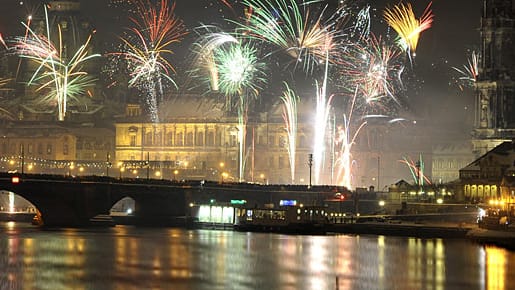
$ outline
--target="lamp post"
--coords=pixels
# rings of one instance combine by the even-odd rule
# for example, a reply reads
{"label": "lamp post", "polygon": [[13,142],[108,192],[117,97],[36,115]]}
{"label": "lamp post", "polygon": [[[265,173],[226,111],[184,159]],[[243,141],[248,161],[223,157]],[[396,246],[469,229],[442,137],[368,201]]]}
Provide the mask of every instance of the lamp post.
{"label": "lamp post", "polygon": [[110,155],[111,154],[107,153],[106,164],[106,176],[109,177],[109,169],[111,165],[110,159]]}
{"label": "lamp post", "polygon": [[22,143],[21,148],[21,174],[24,174],[24,146]]}
{"label": "lamp post", "polygon": [[308,188],[309,190],[312,186],[312,173],[313,159],[313,155],[311,152],[308,156],[309,175],[309,184]]}
{"label": "lamp post", "polygon": [[222,179],[221,177],[221,181],[222,185],[224,182],[224,178],[227,178],[228,177],[228,173],[227,172],[223,172],[221,175]]}
{"label": "lamp post", "polygon": [[148,180],[150,176],[149,177],[150,173],[150,161],[149,152],[147,152],[147,159],[145,163],[146,167],[146,174],[147,180]]}

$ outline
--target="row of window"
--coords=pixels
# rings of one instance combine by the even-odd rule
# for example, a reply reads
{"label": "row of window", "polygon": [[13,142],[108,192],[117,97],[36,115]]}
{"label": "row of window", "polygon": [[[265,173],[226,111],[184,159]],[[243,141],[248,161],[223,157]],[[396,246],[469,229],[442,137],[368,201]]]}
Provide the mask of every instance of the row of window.
{"label": "row of window", "polygon": [[[181,132],[176,134],[172,133],[167,133],[165,139],[162,139],[162,133],[152,133],[150,132],[144,135],[143,144],[145,146],[217,146],[221,146],[222,135],[220,134],[215,138],[214,132],[208,132],[205,137],[203,132],[198,132],[195,139],[194,137],[194,133],[190,132],[185,135]],[[268,138],[260,135],[257,139],[257,145],[267,145],[283,147],[287,147],[287,136],[279,136],[277,145],[275,141],[275,136],[268,136]],[[227,142],[227,146],[233,147],[238,145],[237,135],[229,135],[229,142]],[[306,148],[307,144],[305,136],[299,136],[298,148]],[[138,136],[130,134],[129,139],[130,146],[137,146],[138,142],[137,141]],[[268,139],[268,144],[264,141]]]}
{"label": "row of window", "polygon": [[[51,155],[53,152],[53,144],[51,143],[43,144],[45,143],[38,143],[35,145],[32,143],[25,144],[21,143],[11,143],[9,144],[5,142],[1,146],[1,154],[5,155],[26,154],[30,155],[34,154],[43,155]],[[67,143],[63,143],[63,155],[69,155],[69,147]]]}

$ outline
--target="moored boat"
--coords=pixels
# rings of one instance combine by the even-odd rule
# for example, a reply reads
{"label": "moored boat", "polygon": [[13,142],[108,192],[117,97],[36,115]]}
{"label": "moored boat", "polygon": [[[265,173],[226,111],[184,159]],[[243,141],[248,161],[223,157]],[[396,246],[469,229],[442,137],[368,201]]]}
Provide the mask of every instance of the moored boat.
{"label": "moored boat", "polygon": [[234,229],[240,231],[278,232],[282,233],[303,234],[325,234],[327,229],[328,220],[326,211],[323,207],[307,206],[289,206],[276,209],[260,208],[243,208],[239,209],[235,219]]}

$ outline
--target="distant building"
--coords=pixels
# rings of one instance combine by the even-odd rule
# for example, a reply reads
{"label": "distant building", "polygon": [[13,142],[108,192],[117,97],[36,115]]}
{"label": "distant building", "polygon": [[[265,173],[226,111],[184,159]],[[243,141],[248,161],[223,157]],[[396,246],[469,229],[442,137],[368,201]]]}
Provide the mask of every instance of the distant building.
{"label": "distant building", "polygon": [[[221,180],[223,172],[227,174],[225,180],[239,180],[239,170],[238,117],[233,113],[227,112],[224,103],[215,99],[198,95],[181,95],[164,102],[159,112],[160,123],[151,123],[139,105],[127,105],[125,116],[115,122],[116,131],[115,152],[116,157],[114,163],[123,176],[132,177],[158,174],[164,178],[204,178],[210,180]],[[385,185],[410,176],[410,171],[407,165],[401,162],[403,157],[418,158],[421,153],[428,161],[426,174],[431,176],[431,137],[427,135],[423,124],[409,121],[400,124],[381,121],[369,121],[357,136],[351,150],[353,187],[367,187],[374,186],[379,192],[387,190]],[[249,114],[246,132],[246,143],[244,156],[245,170],[241,180],[252,182],[283,184],[292,183],[288,150],[288,137],[282,115],[282,104],[276,103],[266,112],[253,112]],[[298,126],[295,177],[294,184],[308,184],[310,177],[308,158],[312,152],[314,131],[312,118],[314,105],[307,97],[298,106]],[[321,184],[338,184],[340,161],[338,157],[342,144],[337,143],[339,128],[332,126],[328,126],[325,156],[321,177]],[[331,120],[333,125],[340,121]]]}
{"label": "distant building", "polygon": [[474,155],[472,152],[472,146],[469,142],[463,141],[461,142],[436,144],[433,148],[432,161],[432,177],[433,183],[440,184],[452,182],[459,179],[459,170],[474,160]]}
{"label": "distant building", "polygon": [[76,126],[43,122],[26,122],[15,121],[3,123],[0,129],[0,165],[1,171],[13,171],[31,173],[75,174],[102,175],[106,173],[107,156],[114,156],[114,131],[107,128],[95,128],[80,126]]}

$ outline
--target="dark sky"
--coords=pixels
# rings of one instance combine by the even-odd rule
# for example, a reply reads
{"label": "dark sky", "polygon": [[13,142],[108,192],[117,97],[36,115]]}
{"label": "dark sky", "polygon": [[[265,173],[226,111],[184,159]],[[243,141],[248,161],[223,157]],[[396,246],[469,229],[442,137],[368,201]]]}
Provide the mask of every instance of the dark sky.
{"label": "dark sky", "polygon": [[[434,24],[431,29],[423,33],[419,46],[419,56],[425,60],[439,61],[443,58],[451,62],[462,63],[465,58],[464,54],[467,48],[477,45],[481,0],[433,0]],[[176,0],[176,12],[186,23],[190,28],[202,23],[223,23],[223,17],[234,18],[234,14],[240,14],[240,9],[236,8],[234,12],[229,9],[218,0]],[[114,19],[113,15],[118,12],[123,16],[123,12],[112,7],[123,7],[126,0],[81,0],[85,14],[96,26],[100,32],[109,34],[111,28],[121,26]],[[38,7],[41,1],[35,0],[0,0],[0,33],[6,34],[17,29],[21,29],[21,22]],[[377,9],[375,13],[379,19],[383,8],[387,5],[397,4],[399,0],[371,0],[370,3]],[[418,15],[420,14],[430,1],[426,0],[412,1]],[[108,5],[111,3],[122,2],[121,5]],[[367,3],[367,1],[357,0],[354,2]],[[384,27],[373,27],[372,29],[384,29]],[[326,0],[330,2],[336,2],[340,0]]]}
{"label": "dark sky", "polygon": [[[433,0],[432,5],[434,16],[434,23],[432,28],[422,34],[417,53],[416,65],[413,72],[418,82],[418,87],[417,93],[411,96],[413,108],[424,108],[416,113],[435,116],[439,120],[445,120],[449,117],[461,119],[465,118],[472,102],[472,92],[459,92],[449,83],[453,73],[452,66],[461,67],[466,61],[468,50],[478,47],[479,39],[479,27],[481,0]],[[84,15],[90,20],[97,29],[99,35],[104,41],[116,39],[116,34],[123,29],[125,16],[123,9],[125,0],[81,0]],[[190,29],[197,26],[201,23],[208,24],[224,24],[224,17],[233,19],[242,12],[236,5],[233,11],[217,0],[176,0],[176,14],[183,19]],[[0,0],[0,33],[9,36],[20,32],[22,28],[20,23],[39,6],[40,1],[34,0]],[[397,4],[399,0],[369,0],[375,11],[376,24],[371,28],[379,34],[387,28],[386,24],[379,23],[385,6]],[[421,14],[430,1],[426,0],[412,0],[417,15]],[[326,0],[334,4],[340,0]],[[367,3],[367,1],[357,0],[354,2]],[[190,43],[184,42],[183,49]],[[182,57],[178,52],[177,57]]]}

